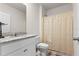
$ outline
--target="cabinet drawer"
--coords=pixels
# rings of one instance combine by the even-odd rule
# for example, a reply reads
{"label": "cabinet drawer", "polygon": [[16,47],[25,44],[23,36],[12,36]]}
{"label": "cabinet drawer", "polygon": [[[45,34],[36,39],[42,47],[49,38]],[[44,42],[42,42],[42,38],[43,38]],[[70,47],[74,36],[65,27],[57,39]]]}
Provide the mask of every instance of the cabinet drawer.
{"label": "cabinet drawer", "polygon": [[32,43],[34,43],[34,39],[32,38],[28,38],[30,39],[25,39],[16,41],[5,43],[1,46],[1,55],[5,55],[13,52],[17,50],[17,49],[21,49],[20,48],[25,46],[26,44],[28,46]]}
{"label": "cabinet drawer", "polygon": [[36,51],[35,44],[31,43],[31,45],[27,45],[23,47],[22,48],[17,50],[18,51],[15,51],[7,56],[35,56],[36,55]]}

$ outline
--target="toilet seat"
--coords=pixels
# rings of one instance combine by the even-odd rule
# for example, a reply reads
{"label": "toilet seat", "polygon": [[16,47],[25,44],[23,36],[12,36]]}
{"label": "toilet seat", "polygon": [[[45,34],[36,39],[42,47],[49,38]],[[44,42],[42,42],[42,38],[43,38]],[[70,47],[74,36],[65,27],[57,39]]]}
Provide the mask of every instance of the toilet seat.
{"label": "toilet seat", "polygon": [[48,44],[44,43],[40,43],[37,45],[37,49],[38,48],[48,49]]}

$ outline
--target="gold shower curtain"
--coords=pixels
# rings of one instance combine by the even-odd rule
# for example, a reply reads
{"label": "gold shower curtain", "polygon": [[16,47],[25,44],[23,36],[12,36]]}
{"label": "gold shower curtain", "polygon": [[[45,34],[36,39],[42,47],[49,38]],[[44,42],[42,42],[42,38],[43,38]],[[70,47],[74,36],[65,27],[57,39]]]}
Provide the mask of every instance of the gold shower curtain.
{"label": "gold shower curtain", "polygon": [[54,15],[45,17],[43,19],[43,24],[42,29],[43,27],[42,34],[42,42],[48,43],[49,45],[49,49],[52,50],[53,50],[65,53],[69,55],[73,55],[73,51],[74,53],[73,48],[73,36],[72,38],[73,34],[72,36],[73,32],[72,34],[73,26],[72,28],[73,22],[72,24],[73,18],[73,14],[70,10],[69,12],[66,12]]}

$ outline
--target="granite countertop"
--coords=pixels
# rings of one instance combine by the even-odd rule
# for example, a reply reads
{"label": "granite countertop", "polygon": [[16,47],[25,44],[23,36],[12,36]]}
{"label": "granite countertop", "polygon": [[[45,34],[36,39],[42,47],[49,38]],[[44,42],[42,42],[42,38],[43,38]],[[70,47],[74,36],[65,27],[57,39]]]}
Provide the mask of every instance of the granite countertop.
{"label": "granite countertop", "polygon": [[10,36],[3,38],[0,39],[0,43],[2,43],[12,41],[17,40],[21,40],[27,38],[25,39],[29,38],[39,36],[35,34],[27,34],[27,35],[15,36]]}

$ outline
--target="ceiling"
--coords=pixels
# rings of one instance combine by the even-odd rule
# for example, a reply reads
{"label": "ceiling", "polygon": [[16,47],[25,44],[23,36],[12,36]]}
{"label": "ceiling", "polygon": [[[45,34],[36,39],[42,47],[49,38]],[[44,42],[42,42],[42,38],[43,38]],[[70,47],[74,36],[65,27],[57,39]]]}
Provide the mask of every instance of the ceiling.
{"label": "ceiling", "polygon": [[63,5],[69,4],[71,3],[40,3],[40,5],[42,5],[44,9],[48,10],[49,9],[55,8]]}
{"label": "ceiling", "polygon": [[[46,10],[58,7],[63,5],[70,4],[72,3],[40,3],[38,4],[42,5],[45,10]],[[19,10],[24,12],[25,14],[26,10],[26,6],[22,3],[5,3],[10,6],[18,9]]]}
{"label": "ceiling", "polygon": [[26,6],[24,4],[20,3],[5,3],[8,5],[12,7],[16,8],[21,11],[25,13],[26,11]]}

